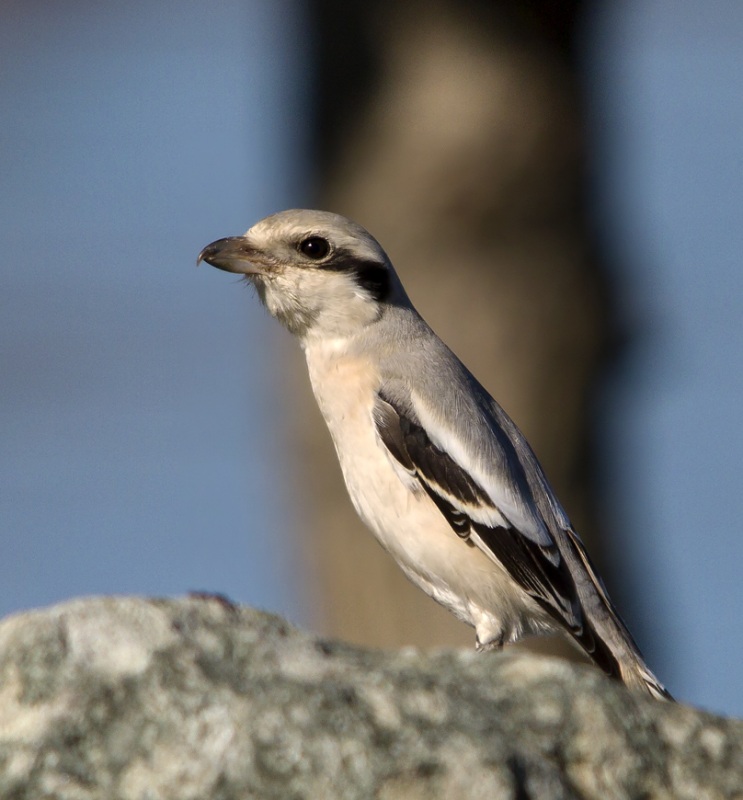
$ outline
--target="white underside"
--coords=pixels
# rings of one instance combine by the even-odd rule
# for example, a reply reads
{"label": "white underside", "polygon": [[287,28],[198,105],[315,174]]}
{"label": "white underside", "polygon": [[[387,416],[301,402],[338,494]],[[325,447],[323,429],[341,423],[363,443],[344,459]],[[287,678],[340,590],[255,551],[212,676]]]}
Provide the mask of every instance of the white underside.
{"label": "white underside", "polygon": [[389,454],[377,435],[373,417],[373,407],[380,379],[369,360],[346,356],[343,340],[304,342],[311,383],[318,403],[332,436],[350,497],[359,515],[411,580],[429,595],[475,629],[479,646],[487,647],[515,641],[527,634],[543,633],[554,628],[549,617],[510,577],[502,567],[481,550],[457,536],[430,498]]}

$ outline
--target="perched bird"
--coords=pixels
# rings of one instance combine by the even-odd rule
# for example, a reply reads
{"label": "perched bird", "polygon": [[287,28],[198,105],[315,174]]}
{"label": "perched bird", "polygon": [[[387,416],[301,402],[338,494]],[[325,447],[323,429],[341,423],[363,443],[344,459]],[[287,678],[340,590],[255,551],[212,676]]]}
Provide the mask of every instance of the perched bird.
{"label": "perched bird", "polygon": [[409,299],[385,251],[364,228],[340,216],[322,211],[290,210],[267,217],[241,235],[221,239],[206,246],[197,259],[244,277],[254,285],[266,309],[297,337],[305,354],[313,391],[330,432],[354,508],[414,584],[475,629],[477,649],[493,649],[531,634],[567,632],[599,667],[628,686],[670,700],[670,695],[647,667],[626,626],[619,617],[583,545],[554,494],[530,446],[511,419],[419,315]]}

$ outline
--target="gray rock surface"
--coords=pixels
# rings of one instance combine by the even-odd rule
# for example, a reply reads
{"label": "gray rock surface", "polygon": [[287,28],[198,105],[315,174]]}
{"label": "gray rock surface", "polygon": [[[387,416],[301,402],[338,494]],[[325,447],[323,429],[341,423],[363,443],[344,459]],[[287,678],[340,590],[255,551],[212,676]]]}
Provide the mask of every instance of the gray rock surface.
{"label": "gray rock surface", "polygon": [[316,639],[278,618],[207,596],[183,599],[91,598],[8,618],[0,624],[0,799],[49,799],[200,800],[334,798],[420,799],[685,798],[692,800],[743,797],[743,724],[631,694],[590,668],[527,654],[476,654],[467,650],[427,654],[412,650],[376,652]]}

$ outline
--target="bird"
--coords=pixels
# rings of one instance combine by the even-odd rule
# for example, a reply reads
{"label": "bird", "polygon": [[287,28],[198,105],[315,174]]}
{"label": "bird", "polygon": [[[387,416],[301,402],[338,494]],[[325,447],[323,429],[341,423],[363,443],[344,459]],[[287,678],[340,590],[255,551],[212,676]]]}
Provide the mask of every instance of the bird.
{"label": "bird", "polygon": [[612,602],[584,546],[555,495],[535,454],[514,422],[425,321],[412,304],[385,250],[369,232],[353,221],[328,211],[292,209],[263,218],[242,235],[222,238],[207,245],[196,260],[245,277],[269,313],[298,339],[306,360],[313,392],[334,444],[346,486],[356,512],[410,580],[474,630],[477,650],[497,650],[528,635],[568,634],[601,670],[631,688],[670,701],[672,697],[651,671]]}

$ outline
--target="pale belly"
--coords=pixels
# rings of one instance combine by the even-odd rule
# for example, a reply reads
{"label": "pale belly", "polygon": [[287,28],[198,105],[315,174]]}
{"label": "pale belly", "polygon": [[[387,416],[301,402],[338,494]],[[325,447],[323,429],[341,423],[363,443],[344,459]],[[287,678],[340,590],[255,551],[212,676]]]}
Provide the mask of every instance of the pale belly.
{"label": "pale belly", "polygon": [[483,646],[495,646],[550,627],[539,607],[520,589],[505,571],[481,550],[457,536],[425,492],[387,453],[376,434],[372,413],[379,378],[369,364],[357,359],[312,359],[308,353],[308,365],[315,395],[331,434],[350,497],[358,514],[410,579],[424,591],[463,621],[475,627],[478,640]]}

